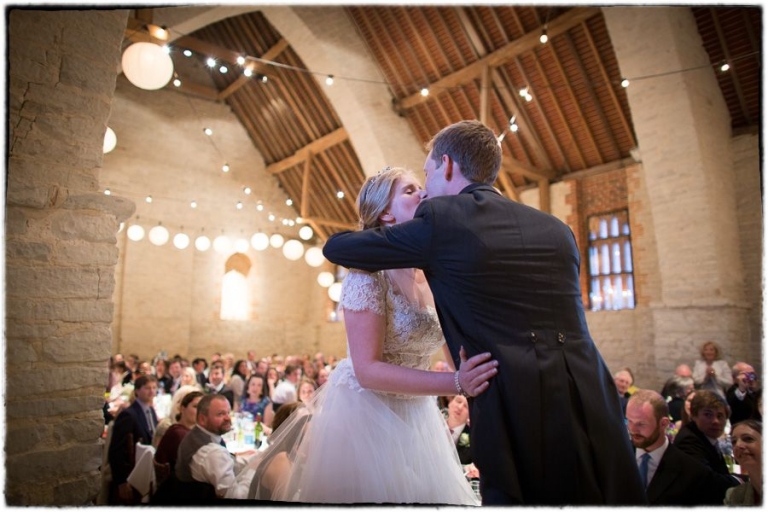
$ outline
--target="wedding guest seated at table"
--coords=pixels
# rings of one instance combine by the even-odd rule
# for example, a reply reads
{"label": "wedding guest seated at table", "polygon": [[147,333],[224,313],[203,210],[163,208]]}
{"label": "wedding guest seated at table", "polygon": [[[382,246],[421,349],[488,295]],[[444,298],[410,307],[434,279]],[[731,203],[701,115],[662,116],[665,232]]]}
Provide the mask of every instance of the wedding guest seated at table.
{"label": "wedding guest seated at table", "polygon": [[674,374],[666,381],[660,393],[666,400],[671,394],[671,387],[673,384],[673,379],[676,377],[688,377],[692,378],[692,371],[690,367],[686,364],[681,364],[676,367]]}
{"label": "wedding guest seated at table", "polygon": [[249,377],[246,387],[245,395],[242,402],[241,411],[249,413],[256,419],[257,415],[261,415],[263,424],[269,426],[272,424],[274,415],[270,399],[265,393],[267,389],[265,380],[262,374],[256,373]]}
{"label": "wedding guest seated at table", "polygon": [[630,386],[632,386],[634,380],[632,374],[626,369],[622,369],[614,374],[614,380],[618,392],[621,405],[623,411],[626,411],[627,401],[630,395],[629,390]]}
{"label": "wedding guest seated at table", "polygon": [[237,410],[242,399],[246,381],[247,381],[250,371],[246,360],[238,360],[235,364],[227,385],[233,392],[234,402],[233,409]]}
{"label": "wedding guest seated at table", "polygon": [[135,465],[134,453],[135,449],[134,443],[151,444],[153,433],[157,424],[157,417],[152,405],[157,392],[157,379],[151,375],[142,375],[136,379],[134,392],[136,399],[132,405],[121,412],[116,418],[108,451],[108,459],[112,474],[112,481],[110,489],[110,504],[125,504],[137,502],[140,496],[126,480]]}
{"label": "wedding guest seated at table", "polygon": [[316,383],[311,379],[307,377],[301,378],[298,388],[298,397],[299,401],[303,403],[307,403],[311,400],[314,395],[317,388]]}
{"label": "wedding guest seated at table", "polygon": [[667,400],[670,416],[673,422],[679,421],[682,416],[686,398],[690,394],[694,391],[694,382],[692,378],[675,376],[671,379],[672,383],[669,387],[670,396],[664,397]]}
{"label": "wedding guest seated at table", "polygon": [[737,362],[732,368],[732,375],[734,383],[727,391],[726,397],[731,410],[730,420],[732,425],[748,419],[762,420],[762,416],[757,407],[757,397],[759,389],[758,381],[756,373],[752,366],[744,362]]}
{"label": "wedding guest seated at table", "polygon": [[181,377],[181,386],[192,386],[202,392],[203,388],[200,384],[197,378],[197,374],[192,367],[187,367],[182,370]]}
{"label": "wedding guest seated at table", "polygon": [[[159,443],[154,457],[157,462],[161,464],[169,463],[171,473],[175,470],[178,449],[182,440],[196,424],[197,410],[198,404],[204,395],[199,391],[194,390],[184,394],[179,406],[179,410],[174,417],[174,422],[166,431]],[[185,389],[181,388],[176,394],[177,395]]]}
{"label": "wedding guest seated at table", "polygon": [[670,423],[668,405],[658,393],[648,390],[638,390],[628,401],[626,416],[627,426],[635,452],[639,471],[647,493],[649,505],[714,505],[719,503],[718,498],[712,491],[711,474],[704,466],[669,442],[665,434]]}
{"label": "wedding guest seated at table", "polygon": [[718,504],[724,497],[727,489],[742,483],[730,474],[724,459],[718,448],[718,439],[723,435],[726,423],[730,412],[724,398],[718,394],[705,390],[698,390],[694,394],[691,404],[691,421],[680,429],[674,440],[674,445],[695,459],[712,473],[712,488],[718,497]]}
{"label": "wedding guest seated at table", "polygon": [[[297,401],[285,403],[276,413],[273,422],[273,431],[269,438],[269,444],[274,446],[258,463],[248,493],[248,499],[270,500],[273,494],[284,482],[284,478],[288,473],[292,464],[292,457],[296,455],[290,452],[300,440],[304,432],[304,427],[311,417],[304,404]],[[306,414],[290,416],[299,409],[305,410]],[[285,422],[291,416],[291,422]],[[284,425],[283,429],[279,428]]]}
{"label": "wedding guest seated at table", "polygon": [[273,402],[274,399],[274,392],[277,386],[280,381],[280,375],[277,368],[270,366],[265,374],[267,383],[268,391],[268,395]]}
{"label": "wedding guest seated at table", "polygon": [[188,394],[199,390],[193,386],[183,386],[173,395],[169,414],[159,422],[155,430],[152,444],[157,448],[162,438],[169,428],[178,421],[176,418],[181,410],[181,403]]}
{"label": "wedding guest seated at table", "polygon": [[234,394],[231,388],[228,387],[224,382],[224,365],[218,362],[211,365],[208,377],[209,381],[205,389],[205,393],[210,393],[219,394],[225,397],[230,402],[230,408],[234,407]]}
{"label": "wedding guest seated at table", "polygon": [[181,381],[182,371],[183,371],[180,358],[173,358],[168,364],[168,374],[171,380],[170,385],[167,392],[174,393],[183,385]]}
{"label": "wedding guest seated at table", "polygon": [[685,425],[691,421],[691,412],[690,408],[691,402],[695,394],[695,390],[689,393],[685,398],[680,420],[675,422],[675,426],[674,430],[677,432]]}
{"label": "wedding guest seated at table", "polygon": [[154,373],[158,382],[158,394],[170,393],[170,389],[174,381],[168,373],[168,361],[159,357],[155,363]]}
{"label": "wedding guest seated at table", "polygon": [[275,388],[272,397],[273,407],[276,414],[281,405],[290,402],[296,401],[298,397],[297,394],[297,387],[301,374],[301,368],[293,365],[287,365],[285,368],[284,378]]}
{"label": "wedding guest seated at table", "polygon": [[175,471],[176,478],[182,483],[197,482],[213,485],[217,497],[241,499],[246,497],[253,470],[247,467],[244,460],[236,460],[227,450],[221,436],[230,431],[232,427],[229,402],[224,396],[217,394],[204,395],[198,404],[196,423],[179,445]]}
{"label": "wedding guest seated at table", "polygon": [[318,388],[327,382],[330,372],[323,366],[317,371],[317,375],[315,381]]}
{"label": "wedding guest seated at table", "polygon": [[203,358],[197,357],[192,362],[192,366],[195,371],[197,381],[203,390],[208,382],[208,380],[206,372],[208,367],[207,361]]}
{"label": "wedding guest seated at table", "polygon": [[462,465],[467,465],[472,463],[470,448],[469,408],[467,399],[461,395],[455,395],[450,401],[448,405],[448,416],[446,421],[458,453],[459,459]]}
{"label": "wedding guest seated at table", "polygon": [[732,442],[734,449],[734,456],[741,468],[749,477],[749,481],[738,486],[728,489],[724,502],[727,505],[745,506],[762,505],[762,422],[751,419],[737,423],[732,430]]}

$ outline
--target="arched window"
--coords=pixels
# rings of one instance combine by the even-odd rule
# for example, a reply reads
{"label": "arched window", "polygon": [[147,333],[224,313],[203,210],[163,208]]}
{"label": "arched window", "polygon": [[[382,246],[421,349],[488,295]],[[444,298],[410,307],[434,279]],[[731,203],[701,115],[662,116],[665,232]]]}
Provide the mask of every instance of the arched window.
{"label": "arched window", "polygon": [[589,238],[588,253],[590,277],[590,307],[592,311],[606,310],[633,309],[635,305],[632,253],[627,209],[616,212],[592,216],[588,218]]}
{"label": "arched window", "polygon": [[241,253],[234,253],[227,261],[225,267],[225,273],[222,284],[222,292],[220,318],[223,320],[248,320],[250,311],[250,296],[247,281],[247,276],[251,266],[251,262],[247,256]]}

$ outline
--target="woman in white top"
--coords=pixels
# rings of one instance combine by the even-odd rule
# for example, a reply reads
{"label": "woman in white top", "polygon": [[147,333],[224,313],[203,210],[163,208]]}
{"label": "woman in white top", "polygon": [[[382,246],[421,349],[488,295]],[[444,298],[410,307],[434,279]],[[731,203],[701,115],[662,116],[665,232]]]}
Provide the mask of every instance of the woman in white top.
{"label": "woman in white top", "polygon": [[697,388],[711,391],[725,398],[727,389],[733,385],[732,374],[731,369],[726,361],[720,359],[720,350],[717,344],[711,341],[707,341],[702,345],[701,352],[702,359],[696,361],[693,371],[693,378]]}

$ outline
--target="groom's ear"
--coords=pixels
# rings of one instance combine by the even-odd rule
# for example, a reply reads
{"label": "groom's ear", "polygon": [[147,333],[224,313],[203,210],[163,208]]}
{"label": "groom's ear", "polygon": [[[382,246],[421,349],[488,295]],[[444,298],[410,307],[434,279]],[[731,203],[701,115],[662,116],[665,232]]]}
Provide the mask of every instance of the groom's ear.
{"label": "groom's ear", "polygon": [[454,162],[449,156],[444,154],[442,157],[442,161],[444,165],[445,170],[444,171],[444,178],[446,182],[450,182],[452,178],[454,171]]}

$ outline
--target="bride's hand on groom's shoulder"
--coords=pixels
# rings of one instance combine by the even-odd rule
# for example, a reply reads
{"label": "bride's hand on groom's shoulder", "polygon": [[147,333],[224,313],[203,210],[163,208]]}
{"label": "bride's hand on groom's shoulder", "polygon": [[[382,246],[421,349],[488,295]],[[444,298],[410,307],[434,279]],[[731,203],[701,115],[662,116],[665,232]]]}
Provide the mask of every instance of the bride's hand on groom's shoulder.
{"label": "bride's hand on groom's shoulder", "polygon": [[463,346],[460,349],[460,358],[461,362],[459,370],[459,383],[462,391],[472,397],[476,397],[488,388],[490,384],[489,382],[498,372],[498,361],[491,359],[491,354],[488,352],[476,355],[468,359]]}

